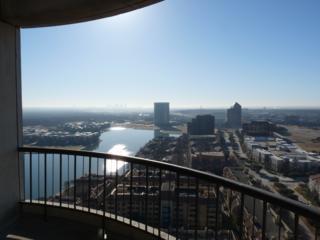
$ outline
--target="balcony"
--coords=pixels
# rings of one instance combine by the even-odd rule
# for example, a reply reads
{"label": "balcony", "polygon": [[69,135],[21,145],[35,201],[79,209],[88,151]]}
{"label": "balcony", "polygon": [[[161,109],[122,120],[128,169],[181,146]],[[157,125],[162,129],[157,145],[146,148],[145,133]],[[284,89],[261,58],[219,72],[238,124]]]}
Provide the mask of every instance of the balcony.
{"label": "balcony", "polygon": [[106,1],[90,0],[36,1],[32,0],[20,1],[1,0],[0,19],[0,110],[1,114],[0,123],[0,238],[15,239],[216,239],[319,239],[320,210],[303,204],[229,179],[183,167],[152,160],[101,153],[55,149],[20,147],[17,152],[17,146],[21,146],[22,134],[20,27],[36,27],[75,23],[112,16],[152,4],[158,0],[112,0]]}
{"label": "balcony", "polygon": [[290,199],[225,178],[211,174],[179,166],[152,160],[92,152],[56,149],[19,147],[20,163],[23,167],[21,181],[21,199],[20,203],[22,216],[36,216],[41,219],[45,219],[48,224],[53,223],[58,219],[80,223],[85,226],[95,227],[98,239],[242,239],[317,239],[320,216],[320,211],[316,209]]}

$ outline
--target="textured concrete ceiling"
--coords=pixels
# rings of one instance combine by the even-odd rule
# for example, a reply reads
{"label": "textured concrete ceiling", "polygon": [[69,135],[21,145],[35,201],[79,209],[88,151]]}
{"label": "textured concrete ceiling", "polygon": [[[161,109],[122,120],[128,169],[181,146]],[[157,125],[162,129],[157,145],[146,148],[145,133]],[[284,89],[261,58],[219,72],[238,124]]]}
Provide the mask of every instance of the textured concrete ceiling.
{"label": "textured concrete ceiling", "polygon": [[163,0],[0,0],[0,19],[3,21],[18,27],[33,27],[50,26],[74,23],[97,19],[112,16],[140,8],[162,1]]}

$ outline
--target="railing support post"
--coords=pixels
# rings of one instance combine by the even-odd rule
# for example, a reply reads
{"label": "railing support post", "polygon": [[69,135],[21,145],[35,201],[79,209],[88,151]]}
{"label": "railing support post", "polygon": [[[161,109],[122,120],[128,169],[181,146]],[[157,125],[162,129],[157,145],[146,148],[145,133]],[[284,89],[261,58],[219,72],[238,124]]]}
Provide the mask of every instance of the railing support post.
{"label": "railing support post", "polygon": [[130,225],[132,225],[132,219],[133,215],[132,211],[133,197],[133,164],[131,161],[130,166],[130,204],[129,209],[130,221]]}
{"label": "railing support post", "polygon": [[265,240],[266,238],[266,223],[267,207],[267,202],[265,201],[263,201],[263,217],[262,222],[263,220],[262,225],[262,240]]}
{"label": "railing support post", "polygon": [[161,199],[162,195],[161,193],[162,193],[161,189],[162,185],[162,169],[159,169],[159,183],[158,181],[159,187],[159,194],[158,198],[159,196],[158,203],[158,238],[161,239],[161,223],[162,225],[161,220]]}
{"label": "railing support post", "polygon": [[104,239],[104,235],[106,234],[105,225],[106,227],[106,160],[107,162],[106,158],[102,159],[104,160],[103,169],[104,169],[103,172],[103,215],[102,226],[103,232],[102,239]]}
{"label": "railing support post", "polygon": [[200,179],[196,178],[196,203],[195,210],[196,208],[195,215],[195,239],[197,240],[198,238],[198,229],[199,213],[199,208],[198,210],[199,204],[199,180]]}
{"label": "railing support post", "polygon": [[59,157],[59,193],[60,191],[59,198],[59,204],[61,208],[62,204],[62,154],[60,154]]}
{"label": "railing support post", "polygon": [[179,211],[180,207],[179,196],[180,180],[180,175],[178,172],[176,175],[176,189],[175,187],[176,191],[176,238],[179,239]]}
{"label": "railing support post", "polygon": [[45,153],[44,158],[44,216],[46,222],[47,219],[47,153]]}
{"label": "railing support post", "polygon": [[32,203],[32,197],[33,199],[32,194],[33,189],[32,186],[32,152],[30,152],[29,155],[29,169],[30,167],[29,172],[29,177],[30,183],[28,184],[30,184],[29,188],[30,192],[29,195],[30,193],[30,203]]}
{"label": "railing support post", "polygon": [[297,214],[295,214],[294,225],[294,239],[297,240],[299,239],[299,215]]}
{"label": "railing support post", "polygon": [[240,203],[239,222],[239,231],[240,239],[243,239],[243,226],[244,210],[244,195],[245,194],[241,193]]}
{"label": "railing support post", "polygon": [[90,155],[89,160],[89,174],[88,179],[89,177],[88,182],[88,212],[92,211],[91,210],[90,207],[91,209],[91,174],[92,168],[91,170],[92,166],[92,159]]}
{"label": "railing support post", "polygon": [[216,203],[215,201],[216,209],[215,217],[216,222],[215,229],[215,240],[218,239],[219,222],[219,204],[220,198],[219,200],[220,196],[220,185],[216,185]]}
{"label": "railing support post", "polygon": [[73,189],[74,187],[73,191],[74,190],[73,194],[74,200],[74,209],[76,209],[76,200],[77,202],[76,194],[77,190],[76,192],[76,186],[77,182],[76,184],[77,178],[76,180],[77,176],[77,163],[76,159],[77,159],[76,155],[74,155],[74,180]]}

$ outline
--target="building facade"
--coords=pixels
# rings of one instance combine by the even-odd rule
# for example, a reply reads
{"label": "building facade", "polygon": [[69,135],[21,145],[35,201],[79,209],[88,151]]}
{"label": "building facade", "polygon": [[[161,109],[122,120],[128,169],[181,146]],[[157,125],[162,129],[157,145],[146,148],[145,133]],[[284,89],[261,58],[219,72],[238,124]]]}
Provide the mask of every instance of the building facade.
{"label": "building facade", "polygon": [[164,126],[168,126],[169,125],[170,117],[170,112],[169,103],[167,102],[156,102],[158,103],[154,103],[154,123],[155,125],[160,127]]}
{"label": "building facade", "polygon": [[236,128],[241,128],[242,124],[242,108],[240,104],[239,103],[235,103],[231,108],[227,110],[227,127],[233,128],[238,129]]}
{"label": "building facade", "polygon": [[189,122],[187,127],[188,129],[188,134],[193,135],[213,135],[215,131],[215,117],[211,115],[197,115],[190,123]]}
{"label": "building facade", "polygon": [[268,121],[252,121],[251,123],[247,123],[243,124],[243,131],[246,135],[253,136],[272,136],[275,128],[275,127],[276,126]]}

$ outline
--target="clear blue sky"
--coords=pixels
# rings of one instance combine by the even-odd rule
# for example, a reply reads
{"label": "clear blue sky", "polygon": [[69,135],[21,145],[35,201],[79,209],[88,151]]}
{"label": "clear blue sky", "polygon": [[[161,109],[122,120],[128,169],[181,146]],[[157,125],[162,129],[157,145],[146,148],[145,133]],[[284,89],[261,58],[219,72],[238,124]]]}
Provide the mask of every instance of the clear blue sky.
{"label": "clear blue sky", "polygon": [[237,101],[246,107],[266,106],[303,107],[320,107],[320,0],[315,0],[168,0],[149,7],[114,17],[85,23],[55,27],[22,30],[22,67],[23,107],[152,107],[154,101],[169,101],[172,107],[227,107]]}

